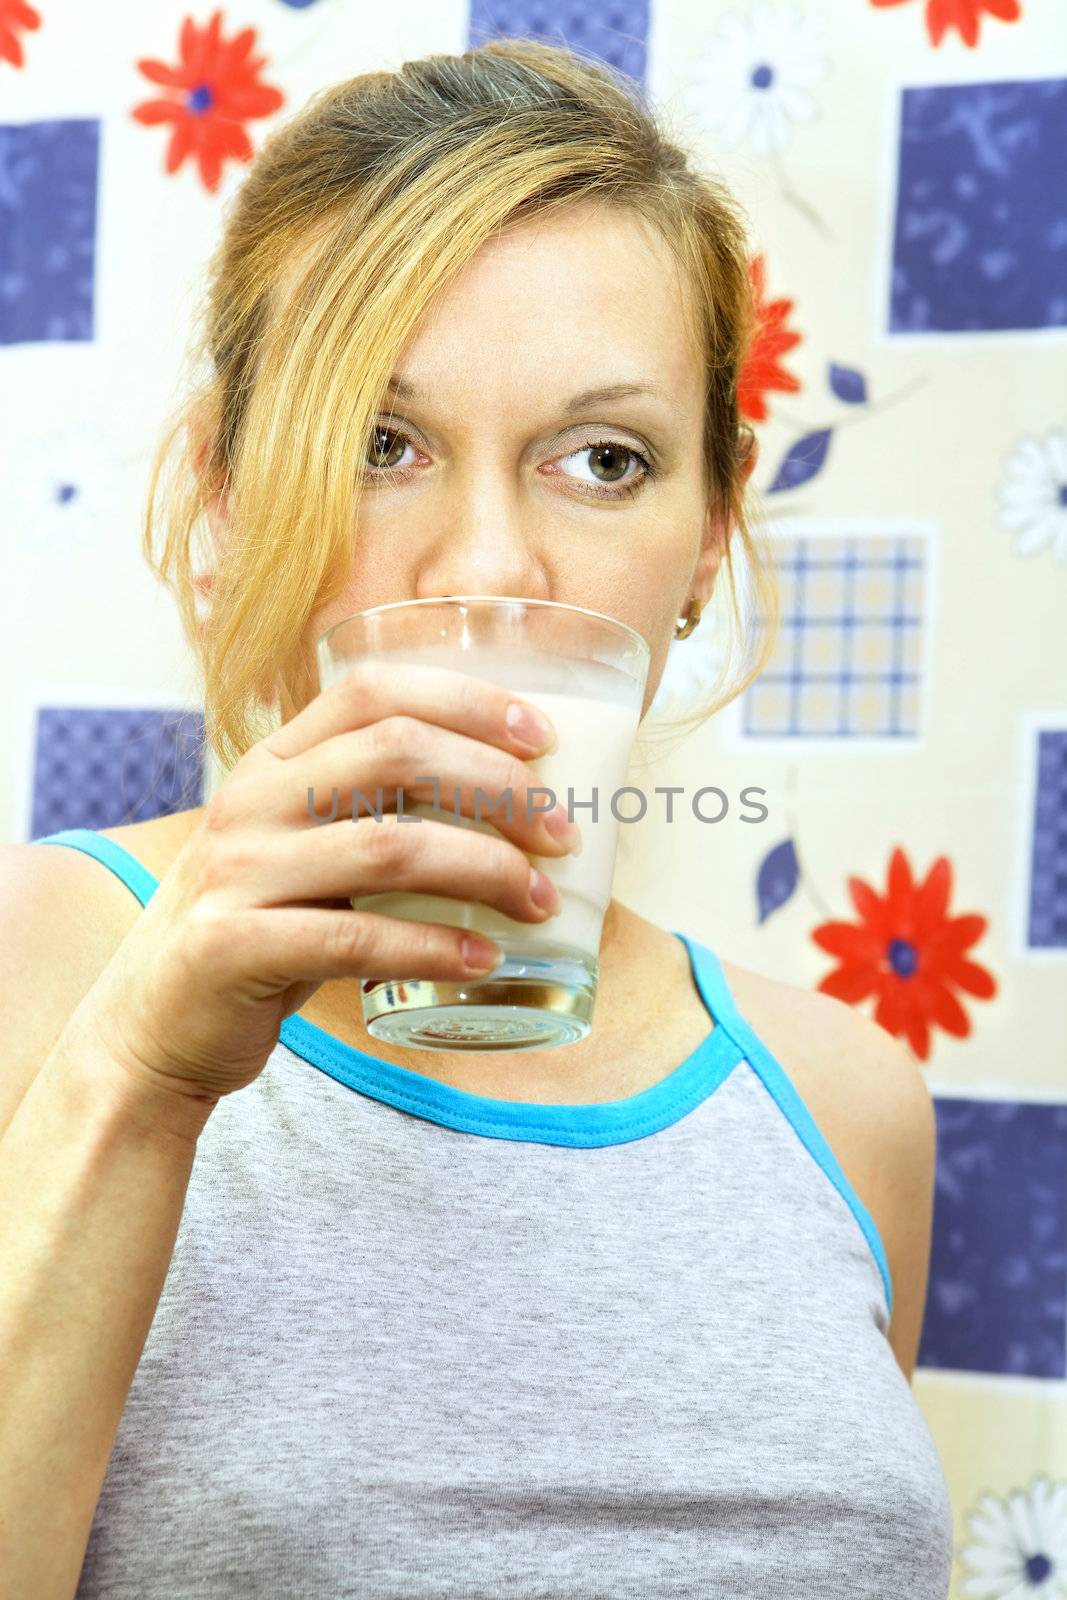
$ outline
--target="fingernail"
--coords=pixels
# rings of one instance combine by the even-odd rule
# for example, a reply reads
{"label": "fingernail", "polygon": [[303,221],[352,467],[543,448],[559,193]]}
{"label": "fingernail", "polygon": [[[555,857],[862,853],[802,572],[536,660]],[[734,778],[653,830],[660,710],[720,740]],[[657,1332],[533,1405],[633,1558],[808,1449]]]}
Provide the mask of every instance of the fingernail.
{"label": "fingernail", "polygon": [[545,826],[550,835],[557,840],[571,845],[571,854],[578,855],[581,850],[581,833],[578,825],[569,819],[565,810],[558,806],[545,815]]}
{"label": "fingernail", "polygon": [[557,888],[549,877],[535,868],[531,868],[530,875],[530,898],[540,909],[553,910],[558,909],[559,899]]}
{"label": "fingernail", "polygon": [[558,747],[558,740],[554,730],[546,718],[534,708],[523,702],[510,703],[504,717],[510,733],[521,742],[542,753],[548,753]]}
{"label": "fingernail", "polygon": [[488,971],[501,964],[505,959],[505,954],[499,947],[490,942],[474,936],[466,936],[462,942],[462,956],[467,967],[473,971]]}

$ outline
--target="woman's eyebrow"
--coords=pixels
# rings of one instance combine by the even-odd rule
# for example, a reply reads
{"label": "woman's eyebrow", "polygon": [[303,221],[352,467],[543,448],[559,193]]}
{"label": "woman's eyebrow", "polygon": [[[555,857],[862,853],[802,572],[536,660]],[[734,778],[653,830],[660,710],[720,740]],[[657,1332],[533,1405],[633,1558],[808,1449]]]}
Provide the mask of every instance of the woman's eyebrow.
{"label": "woman's eyebrow", "polygon": [[[661,386],[651,382],[639,381],[619,383],[585,390],[571,398],[561,409],[563,414],[569,414],[589,406],[633,395],[647,394],[669,401],[669,393]],[[389,379],[386,386],[388,392],[401,399],[412,400],[420,398],[418,388],[406,380],[394,376]]]}
{"label": "woman's eyebrow", "polygon": [[562,409],[567,414],[595,404],[634,395],[648,394],[669,401],[669,394],[660,385],[649,382],[639,381],[637,382],[625,382],[586,390],[573,397]]}

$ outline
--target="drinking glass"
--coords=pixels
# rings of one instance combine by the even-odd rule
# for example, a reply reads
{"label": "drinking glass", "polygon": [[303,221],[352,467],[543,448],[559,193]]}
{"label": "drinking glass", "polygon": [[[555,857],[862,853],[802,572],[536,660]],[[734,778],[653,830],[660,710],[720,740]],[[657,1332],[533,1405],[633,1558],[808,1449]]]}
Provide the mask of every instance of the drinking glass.
{"label": "drinking glass", "polygon": [[[351,906],[396,918],[448,924],[489,937],[504,950],[505,962],[484,977],[455,981],[402,977],[362,981],[363,1020],[371,1036],[404,1046],[434,1050],[529,1050],[575,1043],[592,1029],[603,919],[611,897],[619,824],[613,797],[626,778],[633,740],[639,724],[650,657],[647,641],[632,627],[612,617],[570,604],[506,596],[451,596],[395,602],[364,610],[333,625],[316,644],[320,689],[334,682],[360,660],[437,665],[496,683],[547,713],[558,735],[558,749],[527,762],[544,788],[533,790],[530,814],[562,804],[582,831],[581,853],[558,857],[528,854],[528,859],[555,882],[561,909],[542,924],[520,922],[483,903],[456,897],[395,891],[351,897]],[[475,793],[481,815],[469,818],[459,811],[458,797],[442,782],[433,801],[392,796],[401,814],[494,833],[493,809],[507,813],[495,792]],[[354,791],[351,818],[393,809],[386,794],[363,796]],[[512,797],[513,814],[521,814],[521,799]]]}

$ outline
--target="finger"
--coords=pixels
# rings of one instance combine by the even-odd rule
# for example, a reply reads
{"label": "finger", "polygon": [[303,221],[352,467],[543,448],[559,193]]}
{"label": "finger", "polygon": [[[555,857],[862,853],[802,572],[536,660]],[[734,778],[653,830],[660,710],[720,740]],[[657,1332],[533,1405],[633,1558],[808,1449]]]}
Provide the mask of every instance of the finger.
{"label": "finger", "polygon": [[[465,672],[434,666],[375,661],[358,661],[283,726],[253,747],[267,756],[286,761],[303,754],[337,734],[365,726],[402,711],[438,725],[464,731],[478,739],[524,755],[547,752],[558,747],[555,731],[544,714],[512,691]],[[521,708],[525,718],[514,728],[506,718],[512,704]]]}
{"label": "finger", "polygon": [[399,714],[327,740],[297,760],[276,769],[263,796],[272,814],[292,822],[317,818],[324,823],[336,816],[363,818],[369,809],[385,812],[395,808],[398,788],[418,802],[438,802],[444,811],[488,823],[522,848],[538,854],[561,855],[571,848],[571,838],[581,832],[528,763],[470,736]]}
{"label": "finger", "polygon": [[380,823],[365,817],[354,823],[346,819],[321,827],[263,836],[259,841],[245,838],[225,864],[245,903],[261,908],[301,901],[346,901],[351,898],[393,892],[440,895],[493,907],[508,917],[524,923],[545,921],[559,904],[552,882],[533,867],[520,849],[495,834],[428,819],[407,825],[390,816]]}
{"label": "finger", "polygon": [[394,918],[371,912],[283,907],[242,912],[229,919],[236,947],[247,953],[244,962],[259,982],[269,982],[279,989],[299,980],[321,982],[331,978],[358,977],[365,980],[391,978],[458,980],[498,965],[504,954],[492,941],[448,925]]}

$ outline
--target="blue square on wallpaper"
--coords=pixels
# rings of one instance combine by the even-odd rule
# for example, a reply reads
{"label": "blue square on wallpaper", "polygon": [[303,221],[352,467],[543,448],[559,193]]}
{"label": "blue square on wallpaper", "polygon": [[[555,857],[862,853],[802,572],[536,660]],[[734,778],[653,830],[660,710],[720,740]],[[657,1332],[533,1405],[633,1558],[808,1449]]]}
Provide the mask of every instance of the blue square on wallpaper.
{"label": "blue square on wallpaper", "polygon": [[203,750],[204,720],[201,712],[132,708],[38,706],[34,755],[31,839],[77,826],[98,829],[141,821],[201,805],[203,798]]}
{"label": "blue square on wallpaper", "polygon": [[94,276],[99,140],[98,119],[64,119],[0,125],[0,344],[51,341],[84,341],[93,339]]}
{"label": "blue square on wallpaper", "polygon": [[1027,933],[1027,945],[1032,948],[1067,949],[1067,729],[1041,729],[1037,739],[1036,762],[1037,766],[1033,817]]}
{"label": "blue square on wallpaper", "polygon": [[1067,1104],[936,1097],[935,1103],[938,1143],[929,1290],[917,1363],[924,1366],[962,1371],[1063,1380],[1067,1373],[1067,1246],[1062,1223],[1067,1212]]}
{"label": "blue square on wallpaper", "polygon": [[469,19],[469,44],[474,48],[494,36],[513,36],[537,39],[545,43],[559,45],[587,56],[595,56],[631,77],[639,85],[643,85],[646,70],[650,0],[620,0],[616,3],[591,6],[587,0],[471,0]]}
{"label": "blue square on wallpaper", "polygon": [[1034,80],[905,88],[901,93],[898,173],[889,310],[889,332],[946,332],[1036,329],[1067,323],[1067,78],[1043,78]]}

